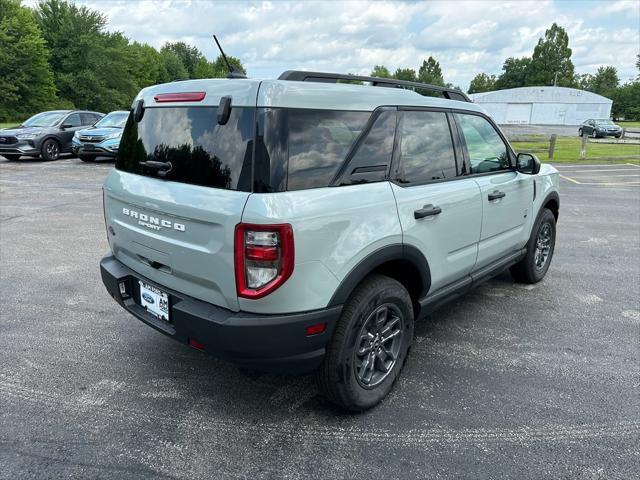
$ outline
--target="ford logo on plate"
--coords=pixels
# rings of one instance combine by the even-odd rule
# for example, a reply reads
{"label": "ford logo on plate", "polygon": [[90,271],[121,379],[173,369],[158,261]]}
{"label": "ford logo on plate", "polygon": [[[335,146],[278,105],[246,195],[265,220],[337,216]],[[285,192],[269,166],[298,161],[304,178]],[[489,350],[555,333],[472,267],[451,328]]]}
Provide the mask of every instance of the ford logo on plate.
{"label": "ford logo on plate", "polygon": [[154,302],[154,298],[149,294],[145,292],[145,293],[142,294],[142,298],[148,303],[153,304]]}

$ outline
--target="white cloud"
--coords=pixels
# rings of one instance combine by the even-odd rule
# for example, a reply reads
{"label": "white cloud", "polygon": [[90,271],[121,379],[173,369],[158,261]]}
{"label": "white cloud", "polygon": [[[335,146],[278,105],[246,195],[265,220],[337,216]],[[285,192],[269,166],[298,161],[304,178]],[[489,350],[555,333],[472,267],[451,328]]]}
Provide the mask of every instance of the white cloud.
{"label": "white cloud", "polygon": [[494,1],[409,2],[338,2],[330,1],[220,2],[196,0],[84,0],[80,3],[104,12],[110,18],[109,29],[122,31],[130,38],[160,47],[166,41],[186,41],[195,45],[213,60],[218,53],[210,35],[218,34],[227,53],[239,57],[253,77],[274,77],[289,69],[318,69],[341,72],[368,73],[375,64],[383,64],[392,70],[398,67],[417,68],[430,54],[440,61],[446,80],[464,87],[477,72],[499,73],[504,59],[510,56],[530,55],[537,40],[554,21],[568,29],[576,70],[580,73],[591,73],[604,63],[619,68],[621,78],[625,79],[635,75],[635,56],[639,48],[640,1],[634,0],[609,3],[555,2],[550,0],[498,2]]}

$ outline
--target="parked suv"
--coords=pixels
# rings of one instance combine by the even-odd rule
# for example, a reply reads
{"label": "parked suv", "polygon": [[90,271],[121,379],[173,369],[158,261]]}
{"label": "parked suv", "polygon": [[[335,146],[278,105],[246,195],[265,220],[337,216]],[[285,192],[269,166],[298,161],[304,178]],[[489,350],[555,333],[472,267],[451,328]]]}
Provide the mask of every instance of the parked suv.
{"label": "parked suv", "polygon": [[79,130],[75,132],[72,140],[72,150],[82,161],[89,162],[94,161],[98,156],[114,158],[117,154],[121,136],[129,114],[129,111],[115,111],[108,114],[91,127],[83,130]]}
{"label": "parked suv", "polygon": [[579,126],[578,131],[579,136],[589,135],[595,138],[611,136],[618,138],[622,137],[623,129],[608,119],[588,119]]}
{"label": "parked suv", "polygon": [[58,110],[40,113],[30,118],[22,124],[16,127],[0,130],[0,154],[10,160],[16,160],[22,156],[39,157],[45,160],[57,160],[61,153],[71,152],[72,138],[76,130],[89,127],[102,118],[104,114],[98,112]]}
{"label": "parked suv", "polygon": [[[413,338],[414,323],[443,303],[510,267],[516,280],[533,283],[544,278],[553,256],[559,207],[558,171],[529,154],[516,154],[493,121],[461,92],[427,85],[385,79],[305,72],[286,72],[277,80],[195,80],[148,87],[137,96],[123,134],[116,164],[104,183],[105,222],[111,253],[101,260],[101,276],[108,291],[122,307],[153,328],[179,341],[219,357],[252,368],[300,372],[316,370],[321,392],[334,403],[348,410],[364,410],[378,403],[390,391],[406,360]],[[410,88],[439,93],[445,98],[422,96]],[[370,85],[331,83],[339,80],[364,81]]]}

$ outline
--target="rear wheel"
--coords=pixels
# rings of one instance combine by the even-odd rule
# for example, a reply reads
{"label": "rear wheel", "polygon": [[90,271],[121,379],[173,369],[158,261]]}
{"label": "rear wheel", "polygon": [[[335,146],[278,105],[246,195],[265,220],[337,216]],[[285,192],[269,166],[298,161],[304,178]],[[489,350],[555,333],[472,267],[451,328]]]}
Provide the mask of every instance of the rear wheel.
{"label": "rear wheel", "polygon": [[59,159],[60,153],[60,145],[56,140],[52,139],[47,139],[49,140],[44,141],[41,147],[41,155],[44,160],[51,161]]}
{"label": "rear wheel", "polygon": [[2,154],[7,160],[11,161],[15,161],[19,159],[20,157],[20,155],[16,154]]}
{"label": "rear wheel", "polygon": [[556,227],[555,217],[550,209],[544,209],[534,225],[531,236],[527,245],[527,253],[524,259],[515,265],[511,267],[511,273],[516,280],[525,283],[536,283],[543,279],[547,272],[551,262],[555,247]]}
{"label": "rear wheel", "polygon": [[363,281],[356,289],[346,304],[327,349],[327,353],[317,376],[320,392],[333,403],[347,410],[361,411],[375,406],[388,394],[403,367],[412,341],[414,323],[412,301],[406,289],[396,280],[380,275],[372,275]]}

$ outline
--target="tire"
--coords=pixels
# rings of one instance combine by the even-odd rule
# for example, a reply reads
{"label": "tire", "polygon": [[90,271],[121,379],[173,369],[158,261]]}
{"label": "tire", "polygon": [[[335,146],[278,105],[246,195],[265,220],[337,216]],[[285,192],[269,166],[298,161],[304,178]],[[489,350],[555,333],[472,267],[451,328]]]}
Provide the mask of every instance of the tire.
{"label": "tire", "polygon": [[615,138],[619,139],[620,137],[621,139],[621,135],[615,135]]}
{"label": "tire", "polygon": [[579,137],[582,137],[583,136],[583,132],[582,128],[579,128],[578,133]]}
{"label": "tire", "polygon": [[598,135],[596,130],[594,129],[592,132],[592,138],[598,138]]}
{"label": "tire", "polygon": [[43,142],[41,149],[41,156],[44,160],[51,161],[58,160],[60,156],[60,144],[56,140],[52,139],[48,139]]}
{"label": "tire", "polygon": [[[386,397],[403,368],[413,338],[414,316],[411,298],[404,286],[394,279],[380,275],[370,275],[358,286],[346,303],[327,348],[327,353],[317,374],[317,379],[320,392],[331,402],[344,409],[352,411],[362,411],[373,407]],[[386,342],[379,335],[386,331],[386,335],[392,334]]]}
{"label": "tire", "polygon": [[554,251],[556,235],[556,223],[555,218],[551,210],[545,208],[538,217],[532,231],[531,236],[527,245],[527,253],[523,260],[511,267],[511,275],[519,282],[532,284],[541,281],[546,274],[550,265]]}
{"label": "tire", "polygon": [[18,160],[21,156],[22,155],[14,154],[1,154],[9,161],[14,161]]}
{"label": "tire", "polygon": [[82,155],[78,154],[77,156],[81,161],[86,162],[95,162],[96,158],[95,156]]}

